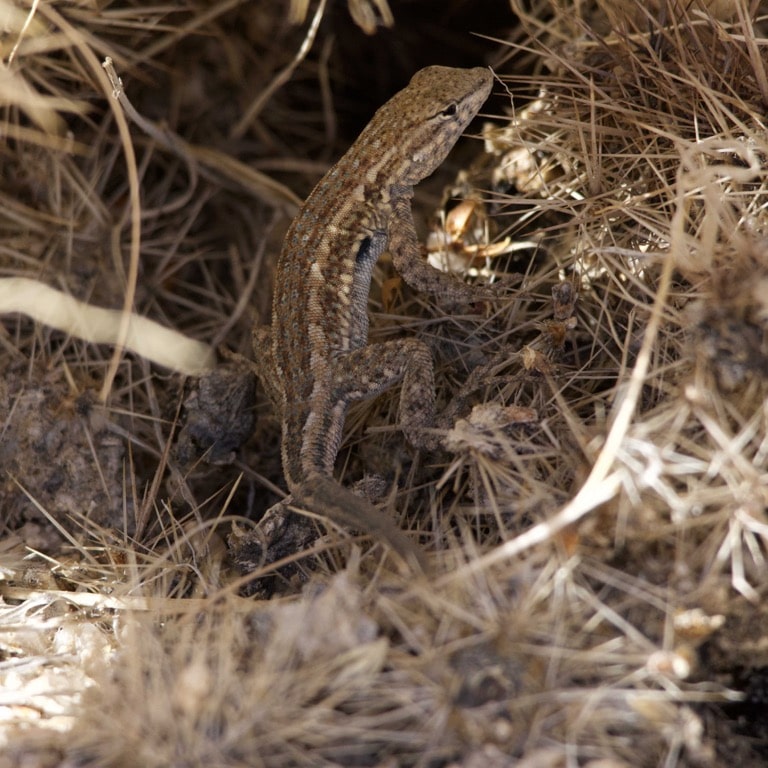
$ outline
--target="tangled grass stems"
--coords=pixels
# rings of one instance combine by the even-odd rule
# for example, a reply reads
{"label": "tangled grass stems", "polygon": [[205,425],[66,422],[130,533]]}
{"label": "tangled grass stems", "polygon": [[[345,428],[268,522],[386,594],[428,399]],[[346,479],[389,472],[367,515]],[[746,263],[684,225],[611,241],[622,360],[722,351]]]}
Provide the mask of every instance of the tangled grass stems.
{"label": "tangled grass stems", "polygon": [[[760,765],[760,709],[738,669],[759,683],[765,659],[766,521],[766,232],[764,18],[758,4],[739,4],[732,19],[670,2],[674,20],[634,3],[642,23],[600,34],[590,25],[592,4],[516,4],[529,38],[515,54],[534,68],[504,80],[516,96],[514,117],[485,133],[488,155],[471,175],[488,194],[475,195],[477,220],[453,238],[459,256],[476,258],[479,231],[511,239],[493,269],[525,272],[519,299],[459,316],[404,295],[374,297],[373,334],[415,333],[432,345],[439,361],[442,402],[462,398],[451,456],[410,457],[395,429],[393,398],[356,408],[343,461],[350,480],[398,461],[391,506],[431,550],[439,578],[403,583],[378,548],[331,529],[312,552],[292,554],[294,571],[280,583],[285,596],[264,603],[235,596],[245,577],[230,571],[221,540],[233,519],[255,515],[273,499],[258,472],[278,477],[275,431],[264,417],[237,465],[180,464],[171,447],[181,386],[138,360],[122,361],[106,408],[86,392],[100,388],[107,362],[104,351],[20,320],[5,320],[2,463],[69,534],[66,546],[4,485],[3,527],[7,539],[0,555],[2,761],[10,765],[265,765],[523,765],[715,766],[727,760]],[[3,108],[8,131],[2,188],[3,276],[43,279],[102,306],[121,305],[126,278],[131,196],[107,99],[90,99],[97,75],[83,65],[82,46],[116,58],[138,109],[196,146],[215,150],[237,118],[225,102],[254,46],[267,64],[263,82],[288,65],[302,41],[277,52],[232,31],[249,29],[232,3],[215,3],[204,15],[182,5],[170,16],[131,3],[123,9],[55,8],[80,34],[29,24],[14,52],[30,85],[64,102],[45,102],[36,120],[19,103]],[[188,163],[150,137],[132,132],[142,201],[142,266],[135,304],[148,315],[194,336],[248,348],[244,306],[267,307],[270,227],[282,213],[216,179],[190,173]],[[237,147],[232,167],[280,153],[308,124],[271,122],[289,113],[280,92]],[[743,736],[726,709],[742,698],[751,710],[752,739]],[[182,73],[170,103],[153,101],[164,72]],[[214,49],[214,88],[188,60],[211,53],[196,34]],[[9,445],[40,459],[21,467]],[[205,85],[210,101],[182,95]]]}

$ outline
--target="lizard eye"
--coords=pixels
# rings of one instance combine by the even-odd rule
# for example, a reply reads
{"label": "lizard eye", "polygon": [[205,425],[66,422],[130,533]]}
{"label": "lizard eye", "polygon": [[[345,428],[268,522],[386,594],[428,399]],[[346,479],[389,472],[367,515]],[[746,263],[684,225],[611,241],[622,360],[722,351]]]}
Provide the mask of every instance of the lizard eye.
{"label": "lizard eye", "polygon": [[452,102],[444,109],[438,114],[442,118],[450,118],[456,116],[458,109],[456,102]]}

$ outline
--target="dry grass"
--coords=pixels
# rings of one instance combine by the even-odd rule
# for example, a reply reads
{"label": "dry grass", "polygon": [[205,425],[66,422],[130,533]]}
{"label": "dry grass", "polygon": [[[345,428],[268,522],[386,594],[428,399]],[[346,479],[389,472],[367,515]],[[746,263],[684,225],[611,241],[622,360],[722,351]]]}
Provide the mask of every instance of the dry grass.
{"label": "dry grass", "polygon": [[[236,574],[223,544],[233,521],[244,527],[279,496],[278,434],[265,402],[256,400],[256,435],[245,445],[218,445],[217,466],[202,462],[188,431],[177,448],[180,403],[218,402],[228,438],[243,422],[250,391],[236,376],[213,394],[189,394],[176,376],[17,316],[3,318],[0,468],[0,766],[487,766],[764,766],[768,750],[765,726],[768,442],[767,384],[768,74],[765,51],[768,10],[760,2],[735,3],[732,18],[714,18],[703,3],[634,4],[625,15],[612,3],[613,32],[596,6],[515,1],[528,42],[496,52],[516,109],[484,130],[487,153],[455,190],[476,204],[452,209],[430,238],[432,255],[482,272],[525,272],[522,286],[506,300],[459,315],[403,290],[384,264],[373,297],[372,339],[407,331],[431,343],[453,424],[446,455],[413,456],[395,427],[396,393],[353,409],[340,469],[346,484],[378,471],[392,490],[386,508],[418,536],[435,566],[432,579],[403,580],[380,545],[328,528],[310,551],[292,555],[292,570]],[[288,215],[322,167],[299,158],[318,155],[330,111],[322,56],[298,54],[309,27],[286,27],[279,12],[222,1],[200,9],[60,3],[19,9],[4,2],[3,74],[0,277],[36,279],[99,307],[128,308],[198,340],[247,352],[252,314],[267,316],[270,271]],[[144,127],[130,122],[99,62],[110,55]],[[264,583],[282,596],[259,601],[239,595]],[[302,77],[322,83],[289,91],[276,84]],[[390,11],[386,3],[357,3],[357,13]],[[500,256],[486,262],[488,234]]]}

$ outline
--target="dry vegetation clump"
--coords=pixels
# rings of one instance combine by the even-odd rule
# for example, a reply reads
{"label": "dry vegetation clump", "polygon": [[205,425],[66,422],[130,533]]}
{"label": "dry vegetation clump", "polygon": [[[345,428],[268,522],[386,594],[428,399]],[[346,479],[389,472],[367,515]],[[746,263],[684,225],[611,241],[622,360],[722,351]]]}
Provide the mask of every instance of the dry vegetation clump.
{"label": "dry vegetation clump", "polygon": [[[448,209],[427,239],[430,258],[468,271],[470,280],[524,273],[500,302],[456,311],[410,293],[383,263],[372,298],[372,341],[416,333],[435,349],[441,400],[452,419],[444,454],[415,455],[396,429],[397,392],[353,408],[338,474],[347,485],[378,472],[389,494],[382,508],[418,537],[434,565],[430,578],[404,578],[377,544],[319,523],[314,547],[249,575],[235,571],[224,542],[234,523],[243,530],[279,497],[278,430],[250,377],[234,366],[207,374],[194,387],[143,358],[80,340],[71,324],[55,330],[19,315],[3,317],[0,471],[0,768],[8,766],[592,766],[758,766],[766,763],[768,467],[768,131],[767,9],[761,2],[734,1],[730,15],[717,3],[579,4],[514,1],[527,42],[496,51],[515,110],[484,128],[486,155],[458,179],[450,194],[470,201]],[[206,355],[223,343],[248,355],[250,325],[268,315],[271,269],[288,216],[324,166],[296,159],[320,154],[330,109],[323,30],[306,62],[292,61],[308,28],[286,26],[277,4],[162,7],[130,2],[98,9],[88,3],[21,5],[0,2],[5,18],[0,206],[0,278],[38,280],[96,307],[127,308],[203,343]],[[111,56],[131,104],[118,104],[100,59]],[[357,21],[390,18],[388,4],[356,1]]]}

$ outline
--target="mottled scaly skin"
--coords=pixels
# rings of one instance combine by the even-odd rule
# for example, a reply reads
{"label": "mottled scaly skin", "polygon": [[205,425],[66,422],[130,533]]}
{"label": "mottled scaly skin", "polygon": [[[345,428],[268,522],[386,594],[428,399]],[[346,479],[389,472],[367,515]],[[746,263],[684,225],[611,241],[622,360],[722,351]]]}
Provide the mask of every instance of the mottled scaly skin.
{"label": "mottled scaly skin", "polygon": [[258,370],[282,419],[282,454],[285,477],[294,502],[339,521],[380,535],[403,554],[412,549],[407,539],[370,504],[339,486],[331,476],[340,445],[347,408],[352,401],[369,398],[402,381],[400,421],[408,439],[418,446],[433,447],[436,442],[423,431],[434,421],[434,382],[429,348],[414,338],[367,346],[368,327],[367,302],[373,268],[380,255],[388,249],[401,276],[414,287],[457,300],[473,300],[478,291],[422,261],[411,212],[412,187],[439,166],[488,96],[493,82],[490,70],[484,68],[462,69],[434,66],[417,72],[407,86],[379,109],[347,153],[325,175],[310,194],[286,234],[276,270],[271,329],[258,328],[253,336]]}

